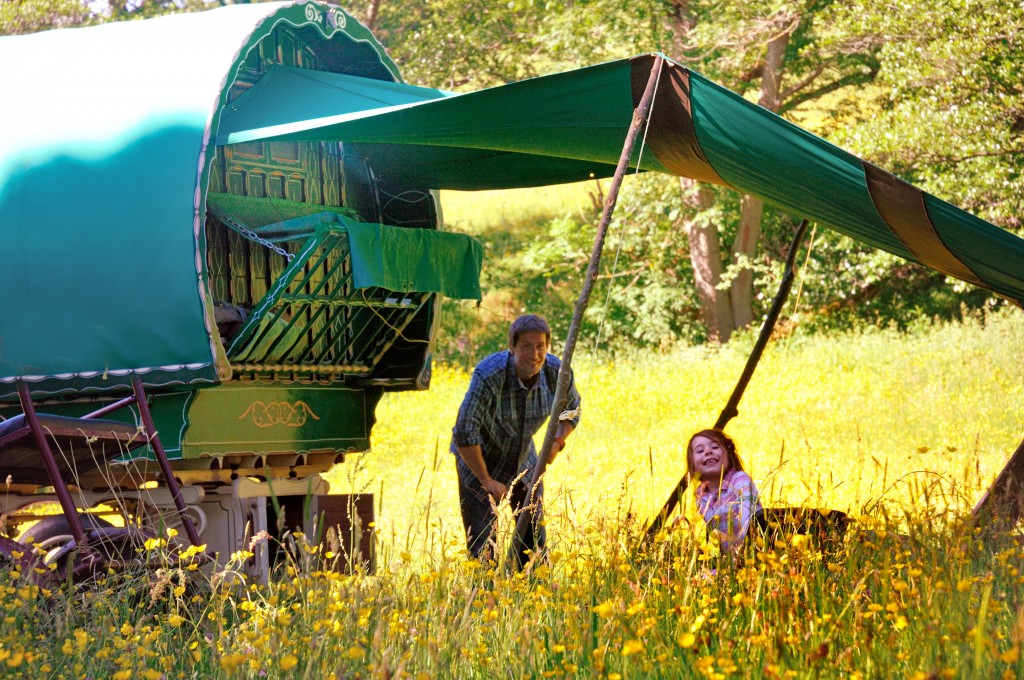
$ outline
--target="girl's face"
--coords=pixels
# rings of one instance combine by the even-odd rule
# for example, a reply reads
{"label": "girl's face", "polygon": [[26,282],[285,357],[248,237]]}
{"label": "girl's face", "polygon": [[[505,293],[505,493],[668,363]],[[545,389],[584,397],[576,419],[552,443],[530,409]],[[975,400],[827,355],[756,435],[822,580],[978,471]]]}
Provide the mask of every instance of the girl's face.
{"label": "girl's face", "polygon": [[726,450],[714,439],[702,435],[694,438],[691,447],[695,474],[701,479],[705,480],[718,479],[728,470],[728,456]]}

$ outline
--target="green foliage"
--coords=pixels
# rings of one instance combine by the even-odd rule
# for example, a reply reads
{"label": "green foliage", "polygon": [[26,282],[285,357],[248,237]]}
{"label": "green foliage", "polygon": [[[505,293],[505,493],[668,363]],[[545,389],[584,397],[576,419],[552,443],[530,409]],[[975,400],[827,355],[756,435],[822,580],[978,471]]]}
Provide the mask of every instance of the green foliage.
{"label": "green foliage", "polygon": [[[617,209],[610,224],[598,279],[587,312],[583,335],[597,347],[619,350],[636,346],[668,348],[680,340],[700,340],[692,331],[699,329],[693,289],[687,282],[692,278],[683,231],[678,228],[674,197],[679,191],[672,178],[651,175],[632,177],[622,188]],[[574,302],[588,265],[600,212],[595,209],[585,221],[570,219],[549,223],[545,239],[530,246],[524,259],[526,272],[546,276],[544,290],[536,290],[532,300],[539,305],[553,299]],[[568,321],[573,308],[570,304],[560,315]],[[559,289],[566,289],[560,296],[554,295]]]}
{"label": "green foliage", "polygon": [[662,0],[583,0],[567,3],[558,3],[545,0],[514,0],[503,4],[482,0],[433,0],[429,2],[414,0],[384,0],[374,32],[400,65],[407,81],[452,89],[475,89],[629,55],[663,45],[669,33],[662,20],[667,4]]}
{"label": "green foliage", "polygon": [[1024,202],[1019,187],[1024,161],[1024,74],[1018,66],[1024,61],[1024,6],[995,0],[970,1],[955,0],[941,3],[898,3],[879,13],[872,2],[851,2],[836,14],[836,21],[848,26],[848,30],[880,42],[878,112],[837,135],[837,140],[923,188],[988,220],[1010,228],[1020,228]]}
{"label": "green foliage", "polygon": [[83,26],[114,21],[148,18],[165,14],[202,10],[211,7],[205,0],[140,0],[133,2],[126,0],[107,0],[100,2],[85,0],[3,0],[0,4],[0,36],[31,33],[45,30]]}
{"label": "green foliage", "polygon": [[454,90],[470,86],[475,89],[535,75],[535,63],[525,58],[532,42],[529,23],[504,3],[493,3],[486,0],[436,0],[432,2],[382,2],[375,33],[401,65],[404,76],[410,82],[425,83]]}
{"label": "green foliage", "polygon": [[97,19],[88,3],[81,0],[6,0],[0,3],[0,35],[11,35],[32,33],[55,28],[80,26],[90,24]]}

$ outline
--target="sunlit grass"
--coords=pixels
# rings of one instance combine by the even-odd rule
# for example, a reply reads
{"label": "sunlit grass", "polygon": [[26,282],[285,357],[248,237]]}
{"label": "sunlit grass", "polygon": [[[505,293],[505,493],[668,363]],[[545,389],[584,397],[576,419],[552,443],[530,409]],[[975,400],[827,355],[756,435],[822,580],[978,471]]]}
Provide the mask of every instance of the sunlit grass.
{"label": "sunlit grass", "polygon": [[[1024,431],[1020,410],[1024,321],[1018,313],[904,336],[875,331],[833,339],[777,343],[768,353],[729,428],[772,504],[813,504],[848,510],[860,519],[845,541],[823,553],[820,545],[795,537],[752,541],[740,564],[719,556],[698,522],[680,522],[640,550],[637,539],[683,469],[682,448],[691,432],[714,421],[745,361],[743,342],[715,353],[699,350],[612,362],[581,358],[575,369],[585,401],[585,420],[547,480],[551,559],[520,575],[466,558],[455,498],[453,458],[446,451],[452,421],[469,377],[462,371],[438,367],[431,392],[388,395],[380,406],[372,453],[352,458],[330,474],[334,491],[373,491],[380,502],[378,568],[376,574],[323,572],[304,536],[285,536],[290,548],[268,584],[251,583],[243,574],[246,549],[215,573],[168,571],[124,577],[107,574],[88,587],[41,592],[17,571],[0,571],[5,614],[0,624],[0,677],[127,678],[619,678],[1016,678],[1024,675],[1024,547],[1005,527],[982,531],[965,520],[978,493],[995,474]],[[503,515],[501,534],[507,537],[511,519]]]}
{"label": "sunlit grass", "polygon": [[[771,504],[824,506],[859,515],[880,502],[892,508],[911,507],[928,497],[930,507],[967,513],[1024,436],[1024,411],[1011,405],[1024,402],[1024,322],[1017,313],[991,318],[984,327],[977,321],[904,335],[872,329],[832,338],[775,342],[768,348],[740,404],[739,415],[727,426],[747,467]],[[573,362],[584,405],[584,421],[548,474],[547,491],[552,507],[600,509],[613,517],[629,513],[644,521],[653,516],[685,471],[684,446],[690,434],[715,422],[744,366],[752,338],[715,352],[697,348],[666,356],[638,356],[616,362],[580,357]],[[451,427],[469,380],[468,372],[437,366],[430,391],[387,394],[380,404],[370,452],[347,470],[342,466],[329,476],[336,490],[362,489],[378,494],[379,526],[385,539],[396,537],[408,550],[427,529],[425,518],[453,535],[461,534],[452,455],[448,453]],[[556,538],[561,518],[551,517]]]}
{"label": "sunlit grass", "polygon": [[462,191],[445,191],[441,193],[441,202],[444,207],[443,219],[449,229],[471,234],[478,234],[493,230],[507,229],[514,225],[531,224],[574,213],[590,205],[589,193],[595,185],[592,181],[579,183],[507,190],[460,192]]}

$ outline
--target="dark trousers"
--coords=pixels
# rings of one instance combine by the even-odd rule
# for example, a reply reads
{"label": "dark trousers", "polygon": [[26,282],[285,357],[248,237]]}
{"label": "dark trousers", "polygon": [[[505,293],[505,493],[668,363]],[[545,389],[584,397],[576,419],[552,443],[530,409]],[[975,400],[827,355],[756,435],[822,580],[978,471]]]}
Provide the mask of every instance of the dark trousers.
{"label": "dark trousers", "polygon": [[[467,545],[471,554],[482,561],[495,559],[494,524],[496,518],[489,495],[474,477],[468,483],[464,482],[460,475],[459,484],[460,506],[467,539]],[[531,552],[543,552],[546,541],[546,532],[542,522],[543,518],[542,498],[543,494],[543,482],[537,488],[531,522],[521,543],[515,547],[516,569],[522,570],[529,560]],[[518,480],[509,491],[510,504],[516,517],[528,500],[528,474]]]}

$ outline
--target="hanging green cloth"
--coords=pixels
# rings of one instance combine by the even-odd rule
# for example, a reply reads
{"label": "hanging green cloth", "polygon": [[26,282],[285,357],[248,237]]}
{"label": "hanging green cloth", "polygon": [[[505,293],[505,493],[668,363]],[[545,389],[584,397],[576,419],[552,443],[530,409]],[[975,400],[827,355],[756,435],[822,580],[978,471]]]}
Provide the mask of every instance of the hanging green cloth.
{"label": "hanging green cloth", "polygon": [[422,229],[402,228],[378,224],[358,223],[343,219],[349,238],[353,268],[354,285],[358,288],[379,287],[398,292],[436,292],[451,298],[481,300],[479,280],[482,262],[482,249],[479,243],[466,235]]}

